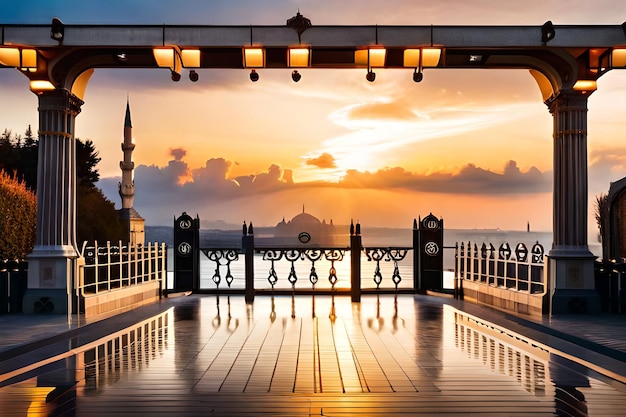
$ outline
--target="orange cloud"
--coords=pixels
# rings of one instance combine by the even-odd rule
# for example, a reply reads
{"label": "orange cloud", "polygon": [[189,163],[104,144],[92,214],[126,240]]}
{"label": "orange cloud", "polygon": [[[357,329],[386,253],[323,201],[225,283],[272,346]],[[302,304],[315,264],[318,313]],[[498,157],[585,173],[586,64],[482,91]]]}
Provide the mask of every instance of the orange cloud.
{"label": "orange cloud", "polygon": [[306,165],[316,166],[316,167],[324,169],[336,168],[337,167],[335,159],[331,154],[327,153],[323,153],[316,158],[311,158],[306,160]]}
{"label": "orange cloud", "polygon": [[417,118],[415,114],[403,104],[396,101],[392,102],[377,102],[360,105],[351,109],[348,116],[353,119],[380,119],[403,120],[414,120]]}

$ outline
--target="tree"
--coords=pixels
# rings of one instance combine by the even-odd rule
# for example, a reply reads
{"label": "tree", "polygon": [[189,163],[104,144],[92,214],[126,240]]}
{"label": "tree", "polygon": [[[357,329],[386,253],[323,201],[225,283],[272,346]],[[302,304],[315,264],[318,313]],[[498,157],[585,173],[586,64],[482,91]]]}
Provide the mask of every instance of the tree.
{"label": "tree", "polygon": [[37,190],[37,159],[39,155],[39,143],[34,134],[29,124],[24,135],[24,141],[23,141],[20,153],[19,165],[18,169],[21,173],[21,178],[23,178],[26,186],[33,190]]}
{"label": "tree", "polygon": [[4,259],[23,260],[32,250],[35,242],[36,224],[36,198],[33,192],[27,189],[24,182],[16,179],[12,177],[7,173],[0,170],[0,258]]}
{"label": "tree", "polygon": [[[97,166],[101,159],[92,140],[81,141],[78,137],[75,141],[76,151],[77,213],[77,238],[79,244],[86,240],[97,240],[101,242],[116,241],[123,237],[124,225],[119,219],[113,203],[107,199],[95,185],[100,178]],[[0,171],[4,171],[6,175],[20,181],[23,187],[27,187],[34,192],[37,187],[37,164],[39,144],[33,134],[32,130],[29,125],[23,137],[13,136],[11,131],[7,129],[0,136]],[[36,223],[36,216],[32,221]]]}
{"label": "tree", "polygon": [[85,241],[113,242],[118,241],[124,237],[124,225],[120,220],[117,212],[113,203],[105,197],[95,184],[99,179],[99,173],[96,167],[101,160],[92,140],[82,141],[76,138],[76,166],[77,188],[77,237],[79,244]]}
{"label": "tree", "polygon": [[77,186],[77,239],[80,246],[83,242],[87,241],[91,242],[96,241],[103,243],[107,241],[116,242],[123,239],[125,230],[124,225],[120,220],[117,212],[113,203],[102,194],[101,190],[96,187],[90,187],[82,184]]}
{"label": "tree", "polygon": [[602,258],[606,260],[609,253],[609,229],[608,225],[609,219],[608,194],[601,194],[596,196],[594,206],[594,213],[599,232],[598,235],[598,240],[602,245]]}
{"label": "tree", "polygon": [[84,143],[80,139],[76,139],[76,175],[78,184],[92,188],[96,188],[95,183],[97,183],[100,177],[96,167],[101,160],[92,141],[88,139]]}
{"label": "tree", "polygon": [[16,169],[15,164],[16,156],[11,137],[12,137],[12,132],[6,128],[0,136],[0,169],[10,174]]}

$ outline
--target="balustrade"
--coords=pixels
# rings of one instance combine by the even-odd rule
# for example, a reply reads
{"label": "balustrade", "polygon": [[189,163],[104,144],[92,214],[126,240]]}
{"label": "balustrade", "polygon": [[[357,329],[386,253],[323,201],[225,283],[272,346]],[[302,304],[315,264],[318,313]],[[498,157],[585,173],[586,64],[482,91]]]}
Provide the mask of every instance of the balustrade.
{"label": "balustrade", "polygon": [[478,243],[467,242],[467,246],[463,243],[456,248],[455,259],[455,286],[462,286],[462,281],[467,280],[491,286],[532,294],[541,294],[546,292],[543,272],[544,248],[537,241],[529,251],[525,243],[518,243],[513,251],[508,243],[502,243],[496,251],[492,243],[488,245],[483,242],[479,249]]}
{"label": "balustrade", "polygon": [[[402,280],[400,262],[405,260],[412,247],[357,247],[357,252],[351,247],[317,247],[313,248],[297,247],[257,247],[249,255],[244,250],[229,248],[201,248],[200,251],[209,262],[202,263],[200,283],[212,282],[219,291],[221,283],[226,282],[228,289],[241,289],[241,285],[248,286],[250,281],[245,276],[246,270],[240,265],[249,261],[253,262],[261,260],[268,268],[257,264],[252,267],[258,277],[261,270],[271,291],[283,287],[279,283],[285,279],[292,290],[296,291],[296,285],[306,280],[312,291],[316,290],[326,278],[331,291],[335,291],[343,281],[342,289],[347,286],[352,290],[355,283],[348,284],[348,278],[352,271],[352,263],[346,259],[354,257],[360,265],[362,253],[368,262],[374,262],[376,266],[372,276],[359,276],[357,286],[361,287],[361,280],[371,280],[377,291],[393,288],[397,291]],[[381,267],[381,262],[390,262],[394,265],[390,272]],[[213,273],[209,282],[206,264],[212,265],[208,268]],[[236,280],[239,284],[233,285]]]}
{"label": "balustrade", "polygon": [[144,245],[134,246],[124,246],[120,241],[118,245],[113,245],[109,242],[104,246],[99,246],[96,241],[91,247],[85,241],[81,250],[81,256],[84,260],[84,264],[79,264],[79,279],[76,285],[76,291],[82,295],[89,294],[96,294],[103,291],[109,291],[114,289],[136,285],[151,281],[164,282],[166,275],[166,259],[167,253],[165,244],[148,243]]}

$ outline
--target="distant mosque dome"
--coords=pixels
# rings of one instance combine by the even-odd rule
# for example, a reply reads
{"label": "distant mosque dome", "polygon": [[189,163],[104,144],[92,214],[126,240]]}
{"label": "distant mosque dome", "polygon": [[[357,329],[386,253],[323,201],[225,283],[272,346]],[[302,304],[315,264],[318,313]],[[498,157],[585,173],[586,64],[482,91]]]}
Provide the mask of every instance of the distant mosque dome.
{"label": "distant mosque dome", "polygon": [[274,237],[297,237],[304,232],[309,234],[312,238],[317,237],[317,238],[331,235],[335,233],[333,222],[326,223],[325,219],[322,221],[310,214],[305,212],[303,206],[303,211],[288,221],[284,219],[275,226]]}
{"label": "distant mosque dome", "polygon": [[303,225],[320,225],[322,224],[319,219],[310,214],[304,212],[295,216],[291,221],[292,224]]}

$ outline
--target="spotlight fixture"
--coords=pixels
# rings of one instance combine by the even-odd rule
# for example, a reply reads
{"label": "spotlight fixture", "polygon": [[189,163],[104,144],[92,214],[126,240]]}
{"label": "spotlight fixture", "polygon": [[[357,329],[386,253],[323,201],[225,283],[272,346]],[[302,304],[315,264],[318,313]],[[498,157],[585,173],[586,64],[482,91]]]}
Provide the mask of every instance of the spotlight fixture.
{"label": "spotlight fixture", "polygon": [[59,42],[60,44],[63,40],[64,36],[64,25],[60,19],[56,17],[52,18],[50,37],[54,40]]}
{"label": "spotlight fixture", "polygon": [[199,77],[198,73],[194,70],[190,70],[189,75],[189,79],[193,82],[197,82],[199,78]]}
{"label": "spotlight fixture", "polygon": [[544,45],[555,37],[555,31],[553,23],[551,21],[547,21],[542,25],[541,30],[541,36],[542,34],[541,40]]}
{"label": "spotlight fixture", "polygon": [[253,82],[257,82],[259,79],[259,75],[254,68],[253,70],[252,68],[250,75],[250,80]]}
{"label": "spotlight fixture", "polygon": [[375,68],[384,68],[386,61],[386,48],[378,47],[372,47],[365,49],[356,50],[354,54],[354,61],[356,65],[366,67],[368,71],[366,78],[369,82],[373,82],[375,79],[375,74],[372,69]]}
{"label": "spotlight fixture", "polygon": [[127,52],[120,52],[116,54],[115,55],[116,62],[117,61],[121,63],[125,63],[128,61],[128,57],[126,53]]}
{"label": "spotlight fixture", "polygon": [[421,82],[423,79],[423,72],[417,70],[417,68],[416,68],[413,74],[413,81],[417,83]]}
{"label": "spotlight fixture", "polygon": [[299,82],[301,78],[301,74],[296,70],[293,70],[291,76],[293,81],[295,82]]}
{"label": "spotlight fixture", "polygon": [[181,74],[177,72],[173,71],[171,71],[171,77],[172,81],[176,82],[180,81],[181,78]]}

